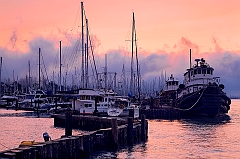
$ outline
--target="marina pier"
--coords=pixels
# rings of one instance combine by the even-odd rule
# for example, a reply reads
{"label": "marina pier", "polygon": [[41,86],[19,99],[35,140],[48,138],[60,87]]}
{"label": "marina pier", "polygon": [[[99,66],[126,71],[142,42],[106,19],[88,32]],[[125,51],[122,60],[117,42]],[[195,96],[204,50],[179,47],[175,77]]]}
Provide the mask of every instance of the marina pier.
{"label": "marina pier", "polygon": [[[17,159],[47,159],[64,158],[69,159],[82,158],[86,157],[91,156],[92,153],[99,151],[113,151],[122,148],[126,146],[131,146],[138,143],[147,141],[148,135],[148,123],[145,115],[141,115],[141,120],[135,120],[131,117],[123,119],[104,117],[87,116],[77,115],[72,115],[71,111],[67,111],[65,115],[54,115],[54,126],[61,127],[65,127],[65,134],[61,138],[44,142],[38,143],[33,144],[28,146],[20,147],[0,152],[0,158]],[[87,130],[83,133],[78,135],[72,135],[72,128],[76,129]]]}

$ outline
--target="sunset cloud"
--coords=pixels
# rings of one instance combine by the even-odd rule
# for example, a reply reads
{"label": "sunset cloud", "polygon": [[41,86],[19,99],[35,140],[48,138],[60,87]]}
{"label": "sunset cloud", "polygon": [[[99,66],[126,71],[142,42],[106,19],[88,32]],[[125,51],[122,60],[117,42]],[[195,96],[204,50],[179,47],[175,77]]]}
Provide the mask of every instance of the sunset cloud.
{"label": "sunset cloud", "polygon": [[[99,73],[103,71],[105,66],[105,53],[107,56],[107,66],[109,72],[117,72],[117,78],[121,77],[123,65],[129,79],[130,72],[131,42],[132,12],[134,11],[135,15],[137,35],[138,53],[139,62],[141,73],[141,78],[146,81],[150,81],[161,76],[161,74],[166,72],[167,78],[171,73],[182,82],[183,74],[190,66],[189,53],[192,50],[192,64],[195,58],[205,58],[207,62],[215,69],[215,75],[221,77],[221,82],[225,84],[225,91],[230,95],[240,95],[240,83],[238,82],[240,69],[240,46],[239,41],[240,33],[239,29],[240,25],[240,18],[239,1],[235,0],[231,0],[227,2],[222,0],[204,1],[160,1],[152,0],[148,1],[140,0],[137,4],[133,1],[117,1],[113,3],[111,0],[96,1],[92,0],[84,1],[85,13],[89,21],[89,29],[92,43],[92,47]],[[23,0],[16,3],[7,1],[0,5],[0,22],[5,25],[0,25],[1,34],[0,41],[0,55],[3,59],[2,78],[12,78],[13,70],[18,77],[25,78],[28,71],[28,60],[31,64],[32,74],[37,76],[38,60],[38,49],[41,48],[43,69],[47,70],[46,76],[51,80],[53,72],[55,72],[56,80],[59,73],[59,43],[62,42],[62,64],[64,74],[72,75],[77,72],[78,76],[81,72],[81,24],[80,1],[75,0],[51,1],[46,0],[35,2],[28,0]],[[87,28],[84,24],[84,32]],[[67,82],[71,82],[70,76]]]}

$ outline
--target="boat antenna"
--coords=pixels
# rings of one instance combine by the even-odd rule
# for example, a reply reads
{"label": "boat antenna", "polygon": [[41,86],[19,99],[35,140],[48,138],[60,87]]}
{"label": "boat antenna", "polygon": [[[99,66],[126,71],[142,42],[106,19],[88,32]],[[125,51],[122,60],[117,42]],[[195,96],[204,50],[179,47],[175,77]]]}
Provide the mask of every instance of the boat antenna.
{"label": "boat antenna", "polygon": [[41,88],[40,83],[41,83],[40,79],[41,81],[40,77],[41,79],[40,74],[40,68],[41,70],[40,64],[40,60],[41,48],[39,48],[39,73],[38,71],[39,75],[39,91]]}
{"label": "boat antenna", "polygon": [[191,62],[191,48],[190,50],[190,70],[192,65]]}

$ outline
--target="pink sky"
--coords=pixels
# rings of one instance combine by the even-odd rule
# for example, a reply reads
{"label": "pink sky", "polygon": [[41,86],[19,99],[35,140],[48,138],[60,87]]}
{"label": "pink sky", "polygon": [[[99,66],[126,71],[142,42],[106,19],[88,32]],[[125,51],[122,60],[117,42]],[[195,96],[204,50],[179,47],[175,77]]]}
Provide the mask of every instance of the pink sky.
{"label": "pink sky", "polygon": [[[240,77],[240,75],[236,75],[234,68],[239,73],[240,53],[240,0],[213,0],[207,1],[195,0],[116,0],[84,0],[84,6],[89,23],[90,34],[95,37],[95,53],[99,55],[109,54],[109,66],[114,65],[117,56],[120,66],[123,60],[118,59],[124,58],[124,54],[131,51],[131,43],[125,40],[131,40],[132,11],[135,13],[137,35],[137,39],[139,51],[140,64],[144,66],[142,77],[147,78],[158,77],[163,70],[176,75],[181,79],[184,72],[189,65],[188,62],[189,50],[191,47],[193,54],[193,58],[199,58],[203,57],[220,73],[219,76],[223,76],[223,82],[229,82],[229,87],[236,88],[235,93],[240,89],[240,84],[233,85]],[[0,56],[6,56],[10,58],[26,59],[26,57],[30,57],[33,47],[44,47],[54,45],[54,52],[51,54],[57,54],[60,40],[64,46],[70,45],[69,36],[75,37],[80,35],[81,29],[81,25],[80,0],[43,0],[39,1],[25,0],[0,0]],[[35,46],[39,43],[39,38],[46,45],[40,46]],[[48,53],[48,57],[56,57]]]}
{"label": "pink sky", "polygon": [[[200,46],[200,52],[211,51],[215,47],[212,40],[213,37],[219,40],[222,48],[229,50],[239,50],[240,24],[240,2],[237,0],[231,0],[227,1],[223,0],[202,1],[198,0],[193,1],[187,0],[165,0],[161,1],[157,0],[139,0],[135,1],[127,0],[116,1],[112,0],[103,0],[99,1],[93,0],[85,0],[84,5],[89,22],[91,34],[96,35],[101,44],[98,49],[103,52],[112,49],[116,49],[128,46],[128,44],[125,40],[129,39],[131,35],[131,26],[132,12],[135,12],[135,14],[138,42],[138,46],[145,50],[154,51],[168,47],[172,48],[183,36]],[[1,33],[0,42],[0,46],[13,49],[13,45],[10,40],[14,32],[17,36],[15,48],[24,52],[28,47],[28,42],[37,36],[42,36],[57,41],[61,40],[65,43],[63,36],[60,32],[66,32],[70,33],[76,18],[79,13],[80,4],[80,0],[63,0],[59,1],[55,0],[43,0],[39,1],[23,0],[17,1],[7,0],[9,1],[0,0],[0,17],[1,23],[0,27]]]}

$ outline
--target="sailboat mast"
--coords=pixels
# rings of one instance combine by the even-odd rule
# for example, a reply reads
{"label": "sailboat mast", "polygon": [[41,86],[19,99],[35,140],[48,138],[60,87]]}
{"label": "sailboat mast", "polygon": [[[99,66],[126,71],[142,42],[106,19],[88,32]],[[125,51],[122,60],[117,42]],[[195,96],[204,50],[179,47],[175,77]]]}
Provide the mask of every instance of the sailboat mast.
{"label": "sailboat mast", "polygon": [[89,82],[88,75],[88,64],[89,50],[88,51],[89,43],[89,36],[88,23],[88,19],[86,19],[86,46],[85,50],[86,48],[85,61],[85,66],[86,64],[85,68],[85,72],[86,78],[85,76],[86,80],[85,78],[86,82],[86,88],[87,88],[89,83],[87,82]]}
{"label": "sailboat mast", "polygon": [[133,22],[132,27],[132,49],[131,64],[131,73],[130,86],[130,90],[133,94],[133,85],[132,87],[133,83],[133,58],[134,54],[133,56],[134,52],[134,46],[133,48],[134,44],[134,31],[135,25],[134,12],[133,13],[133,18],[132,16],[133,19],[132,24]]}
{"label": "sailboat mast", "polygon": [[108,81],[107,76],[107,54],[105,54],[105,69],[104,73],[105,83],[105,92],[107,89],[107,79]]}
{"label": "sailboat mast", "polygon": [[30,70],[31,72],[30,68],[31,70],[30,61],[28,61],[29,72],[28,79],[29,77],[28,82],[28,94],[30,90],[29,91],[31,84],[30,79],[31,81],[31,77]]}
{"label": "sailboat mast", "polygon": [[40,85],[40,81],[41,83],[40,78],[40,58],[41,48],[39,48],[39,89],[41,88]]}
{"label": "sailboat mast", "polygon": [[135,41],[134,39],[135,43],[136,51],[135,49],[136,54],[136,58],[137,72],[137,84],[138,98],[140,101],[140,72],[138,59],[137,48],[137,44],[136,40],[137,42],[136,35],[135,20],[134,22],[134,31],[135,37],[134,35],[135,39]]}
{"label": "sailboat mast", "polygon": [[190,50],[190,70],[192,66],[191,57],[191,48]]}
{"label": "sailboat mast", "polygon": [[84,9],[83,2],[81,2],[81,10],[82,24],[82,88],[84,88],[84,71],[85,73],[84,68]]}
{"label": "sailboat mast", "polygon": [[54,80],[55,82],[54,77],[54,70],[53,72],[53,76],[52,89],[54,95],[55,93],[55,83]]}
{"label": "sailboat mast", "polygon": [[62,64],[61,59],[61,40],[60,42],[60,49],[59,47],[60,51],[59,49],[60,53],[60,58],[59,56],[60,60],[60,80],[59,78],[60,82],[60,89],[59,89],[61,92],[62,85],[62,81],[61,83],[62,79],[62,71],[61,66],[62,66],[61,62]]}
{"label": "sailboat mast", "polygon": [[2,87],[1,82],[2,84],[1,80],[1,76],[2,66],[2,56],[0,59],[0,98],[1,100],[1,96],[2,92],[1,91]]}

